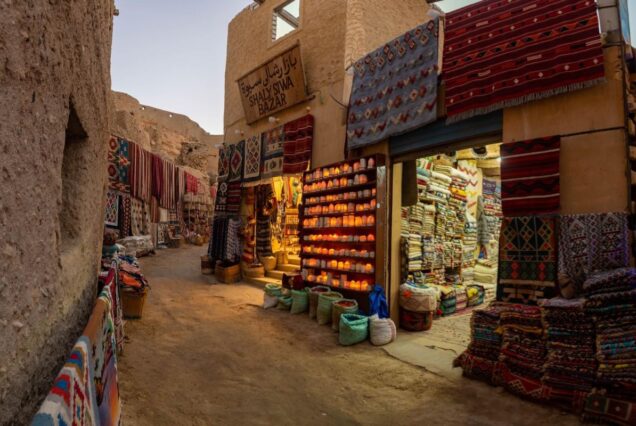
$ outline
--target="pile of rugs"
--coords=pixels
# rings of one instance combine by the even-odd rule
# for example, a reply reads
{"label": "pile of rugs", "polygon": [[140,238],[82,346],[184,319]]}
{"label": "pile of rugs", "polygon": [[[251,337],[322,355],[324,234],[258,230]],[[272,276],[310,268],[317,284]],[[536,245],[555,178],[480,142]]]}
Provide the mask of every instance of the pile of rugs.
{"label": "pile of rugs", "polygon": [[55,424],[80,425],[119,425],[121,414],[117,369],[117,355],[123,351],[123,323],[117,281],[118,267],[117,262],[107,263],[107,268],[100,275],[100,293],[87,325],[72,349],[70,354],[55,380],[51,389],[33,420],[33,425],[51,425]]}

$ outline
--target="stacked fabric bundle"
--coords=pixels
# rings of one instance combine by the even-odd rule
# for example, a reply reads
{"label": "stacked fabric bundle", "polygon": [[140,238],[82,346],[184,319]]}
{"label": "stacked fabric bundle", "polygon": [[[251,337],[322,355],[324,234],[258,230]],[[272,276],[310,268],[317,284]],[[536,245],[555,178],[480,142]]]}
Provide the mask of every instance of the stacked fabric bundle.
{"label": "stacked fabric bundle", "polygon": [[401,211],[401,236],[405,237],[409,237],[408,236],[410,232],[409,213],[409,209],[407,208],[402,208]]}
{"label": "stacked fabric bundle", "polygon": [[456,296],[456,312],[462,311],[468,307],[468,299],[467,292],[465,287],[460,285],[455,285],[457,286],[453,286]]}
{"label": "stacked fabric bundle", "polygon": [[543,375],[543,367],[547,357],[546,342],[543,336],[543,330],[541,309],[536,306],[510,304],[501,314],[500,323],[503,330],[502,346],[500,356],[500,380],[504,387],[511,392],[521,396],[539,400],[543,398],[541,379]]}
{"label": "stacked fabric bundle", "polygon": [[411,233],[408,239],[408,266],[409,272],[417,271],[421,271],[423,267],[422,260],[422,240],[420,235]]}
{"label": "stacked fabric bundle", "polygon": [[596,333],[596,356],[599,366],[597,375],[599,384],[608,388],[612,394],[623,395],[627,394],[636,395],[636,268],[620,268],[614,270],[594,273],[583,283],[583,291],[587,297],[586,311],[595,317]]}
{"label": "stacked fabric bundle", "polygon": [[426,182],[427,182],[427,190],[425,198],[430,201],[446,203],[451,196],[450,187],[452,180],[450,175],[443,174],[436,171],[432,171]]}
{"label": "stacked fabric bundle", "polygon": [[501,347],[501,335],[496,331],[499,327],[500,315],[506,308],[505,304],[495,302],[485,309],[478,309],[473,312],[471,319],[471,341],[466,351],[456,360],[455,365],[462,367],[464,376],[485,381],[489,383],[494,383],[494,375],[499,358]]}
{"label": "stacked fabric bundle", "polygon": [[468,302],[468,307],[471,307],[480,305],[484,302],[485,294],[485,290],[483,286],[477,285],[466,285],[466,291]]}
{"label": "stacked fabric bundle", "polygon": [[585,299],[579,299],[569,300],[561,298],[553,298],[542,303],[544,325],[546,330],[547,344],[547,359],[542,380],[545,386],[549,387],[550,399],[577,411],[581,411],[584,396],[592,390],[596,374],[596,363],[594,346],[595,334],[592,318],[585,311]]}
{"label": "stacked fabric bundle", "polygon": [[422,235],[429,237],[433,236],[435,232],[435,226],[436,208],[434,204],[427,203],[429,204],[424,204],[424,214],[422,228]]}
{"label": "stacked fabric bundle", "polygon": [[455,313],[457,308],[457,301],[456,292],[454,288],[450,286],[440,286],[439,288],[441,292],[441,300],[440,307],[443,316],[447,316],[451,315]]}

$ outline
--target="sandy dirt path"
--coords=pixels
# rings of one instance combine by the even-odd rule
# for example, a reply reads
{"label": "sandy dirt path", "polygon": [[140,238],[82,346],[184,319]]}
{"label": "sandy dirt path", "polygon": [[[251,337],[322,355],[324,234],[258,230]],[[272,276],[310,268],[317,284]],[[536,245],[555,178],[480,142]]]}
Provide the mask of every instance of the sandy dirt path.
{"label": "sandy dirt path", "polygon": [[319,326],[305,315],[293,316],[286,312],[260,309],[262,290],[246,285],[210,285],[210,278],[200,275],[199,257],[205,249],[191,247],[177,250],[163,250],[157,256],[141,260],[142,267],[152,286],[142,320],[126,322],[126,331],[129,339],[119,363],[124,425],[416,425],[578,425],[576,418],[553,409],[521,400],[489,385],[465,379],[450,380],[390,357],[385,351],[365,343],[349,348],[339,347],[336,334],[327,326]]}

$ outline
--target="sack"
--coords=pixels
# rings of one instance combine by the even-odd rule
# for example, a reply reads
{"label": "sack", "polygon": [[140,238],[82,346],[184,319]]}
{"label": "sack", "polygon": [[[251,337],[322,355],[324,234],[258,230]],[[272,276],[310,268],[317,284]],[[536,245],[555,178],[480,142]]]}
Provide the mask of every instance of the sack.
{"label": "sack", "polygon": [[400,327],[408,331],[416,332],[429,330],[432,326],[433,322],[433,312],[424,312],[422,313],[409,311],[401,307],[399,311],[400,315]]}
{"label": "sack", "polygon": [[404,308],[412,312],[426,312],[435,311],[437,304],[437,296],[436,291],[432,288],[420,288],[407,283],[400,285],[399,292],[399,301],[400,307]]}
{"label": "sack", "polygon": [[318,298],[317,315],[317,321],[319,325],[325,325],[330,323],[332,319],[332,308],[333,302],[337,301],[343,298],[342,294],[337,292],[333,292],[329,291],[329,292],[320,293]]}
{"label": "sack", "polygon": [[309,294],[309,315],[310,319],[315,319],[317,314],[318,297],[322,293],[331,291],[330,287],[322,286],[317,286],[310,289]]}
{"label": "sack", "polygon": [[291,292],[292,296],[292,300],[291,311],[292,314],[298,314],[306,312],[308,310],[309,298],[308,292],[305,290],[292,290]]}
{"label": "sack", "polygon": [[380,346],[388,344],[395,340],[397,333],[395,323],[390,319],[380,319],[376,314],[369,319],[370,337],[371,343],[376,346]]}
{"label": "sack", "polygon": [[270,309],[276,307],[278,304],[278,297],[276,296],[271,296],[266,293],[264,293],[263,308],[266,309]]}
{"label": "sack", "polygon": [[338,332],[339,330],[340,316],[346,313],[350,313],[357,314],[359,309],[357,301],[352,299],[342,299],[338,301],[333,303],[332,314],[332,330]]}
{"label": "sack", "polygon": [[380,318],[389,318],[389,313],[388,306],[384,290],[382,286],[376,284],[372,289],[371,293],[369,296],[369,302],[370,306],[369,310],[371,315],[378,314]]}
{"label": "sack", "polygon": [[282,289],[281,285],[275,284],[266,284],[265,289],[265,293],[271,296],[280,297],[282,294]]}
{"label": "sack", "polygon": [[284,310],[289,310],[291,309],[292,301],[293,301],[292,297],[282,296],[278,298],[278,300],[277,309]]}
{"label": "sack", "polygon": [[343,314],[340,319],[339,332],[340,330],[339,339],[339,343],[344,346],[354,345],[367,339],[368,335],[368,326],[369,322],[366,316],[354,314]]}

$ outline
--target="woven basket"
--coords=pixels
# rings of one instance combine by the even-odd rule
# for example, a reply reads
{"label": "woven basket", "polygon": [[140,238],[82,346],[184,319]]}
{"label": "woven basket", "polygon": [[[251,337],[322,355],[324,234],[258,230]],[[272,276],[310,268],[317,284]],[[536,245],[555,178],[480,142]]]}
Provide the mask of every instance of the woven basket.
{"label": "woven basket", "polygon": [[317,315],[317,321],[319,325],[326,325],[330,323],[332,319],[332,313],[333,303],[343,298],[342,294],[337,292],[333,292],[329,292],[321,293],[318,298]]}
{"label": "woven basket", "polygon": [[241,264],[242,268],[243,277],[246,278],[263,278],[265,275],[265,270],[263,266],[250,266],[243,263]]}
{"label": "woven basket", "polygon": [[317,315],[317,308],[319,295],[322,293],[329,292],[331,288],[324,286],[317,286],[310,289],[309,296],[309,315],[310,319],[315,319]]}
{"label": "woven basket", "polygon": [[358,313],[359,307],[357,301],[352,299],[342,299],[338,301],[333,303],[332,312],[332,330],[338,332],[339,330],[340,319],[341,315],[349,313],[354,314]]}
{"label": "woven basket", "polygon": [[351,346],[366,340],[368,336],[368,332],[369,322],[367,316],[352,314],[343,314],[340,319],[339,332],[339,343],[344,346]]}
{"label": "woven basket", "polygon": [[433,312],[426,312],[422,313],[409,311],[403,308],[400,308],[400,327],[408,331],[412,331],[416,332],[429,330],[432,326],[433,320]]}
{"label": "woven basket", "polygon": [[259,255],[259,260],[263,265],[265,271],[271,271],[275,269],[277,265],[276,257],[270,256],[266,256],[260,257]]}

